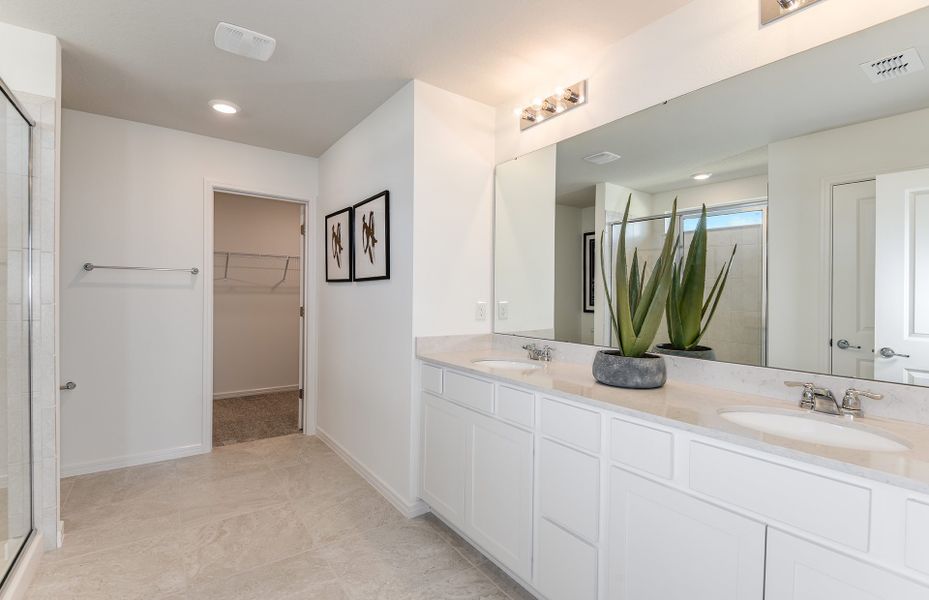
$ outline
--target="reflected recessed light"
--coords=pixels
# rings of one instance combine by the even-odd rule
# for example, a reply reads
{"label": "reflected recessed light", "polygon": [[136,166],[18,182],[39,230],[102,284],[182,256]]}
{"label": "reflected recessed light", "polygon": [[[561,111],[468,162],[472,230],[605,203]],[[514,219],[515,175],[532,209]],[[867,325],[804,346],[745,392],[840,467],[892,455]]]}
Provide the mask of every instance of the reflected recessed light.
{"label": "reflected recessed light", "polygon": [[209,104],[216,111],[223,114],[236,114],[241,109],[235,104],[225,100],[211,100]]}
{"label": "reflected recessed light", "polygon": [[699,173],[692,175],[692,179],[699,181],[701,181],[709,179],[712,175],[712,173]]}

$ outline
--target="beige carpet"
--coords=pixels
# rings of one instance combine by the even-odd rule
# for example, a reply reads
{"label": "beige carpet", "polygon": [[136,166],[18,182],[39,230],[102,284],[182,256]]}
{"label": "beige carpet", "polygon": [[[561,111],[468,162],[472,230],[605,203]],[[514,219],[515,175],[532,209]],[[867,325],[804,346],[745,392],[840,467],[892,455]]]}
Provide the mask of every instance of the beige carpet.
{"label": "beige carpet", "polygon": [[214,400],[213,409],[213,446],[216,447],[267,438],[282,436],[298,432],[298,393],[294,391]]}

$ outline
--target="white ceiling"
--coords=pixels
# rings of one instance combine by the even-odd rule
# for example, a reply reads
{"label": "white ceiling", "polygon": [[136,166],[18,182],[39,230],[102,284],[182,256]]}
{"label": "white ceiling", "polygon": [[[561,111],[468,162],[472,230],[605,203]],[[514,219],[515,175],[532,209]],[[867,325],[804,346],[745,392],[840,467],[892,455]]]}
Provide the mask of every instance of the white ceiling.
{"label": "white ceiling", "polygon": [[[525,93],[529,99],[538,91],[525,88],[566,67],[685,4],[689,0],[587,0],[567,4],[560,0],[342,0],[326,2],[313,0],[0,0],[0,21],[59,36],[63,52],[63,106],[316,157],[413,77],[494,106]],[[213,29],[221,19],[277,38],[277,50],[269,62],[261,63],[222,52],[212,46]],[[216,97],[239,103],[243,111],[233,119],[214,114],[206,103]]]}
{"label": "white ceiling", "polygon": [[[707,184],[767,172],[767,145],[774,141],[929,107],[929,12],[927,8],[656,106],[563,141],[557,144],[557,202],[582,206],[589,201],[591,187],[598,182],[609,182],[652,193],[693,186],[692,173],[714,172]],[[928,69],[874,85],[859,67],[861,63],[913,47],[918,50]],[[607,150],[622,156],[620,160],[600,166],[585,162],[582,157]]]}

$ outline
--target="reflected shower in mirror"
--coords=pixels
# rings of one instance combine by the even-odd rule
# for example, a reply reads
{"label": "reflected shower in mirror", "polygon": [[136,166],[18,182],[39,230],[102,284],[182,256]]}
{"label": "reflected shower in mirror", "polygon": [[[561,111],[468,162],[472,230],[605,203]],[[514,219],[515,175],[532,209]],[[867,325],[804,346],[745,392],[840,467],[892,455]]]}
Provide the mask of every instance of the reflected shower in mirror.
{"label": "reflected shower in mirror", "polygon": [[[655,338],[655,350],[699,358],[929,386],[929,72],[922,64],[929,59],[929,8],[921,10],[664,103],[497,166],[495,213],[495,332],[615,347],[601,272],[601,245],[607,284],[611,286],[623,212],[630,203],[626,248],[650,274],[667,230],[673,201],[677,200],[680,237],[675,261],[705,263],[704,291],[680,297]],[[707,211],[705,238],[692,246],[703,206]]]}

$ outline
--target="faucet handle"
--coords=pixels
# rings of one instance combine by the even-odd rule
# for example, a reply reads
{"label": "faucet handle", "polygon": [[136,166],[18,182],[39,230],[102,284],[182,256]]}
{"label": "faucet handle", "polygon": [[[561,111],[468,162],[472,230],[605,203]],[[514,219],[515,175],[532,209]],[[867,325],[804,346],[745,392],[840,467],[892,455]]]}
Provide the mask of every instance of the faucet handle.
{"label": "faucet handle", "polygon": [[861,416],[862,412],[860,398],[863,397],[875,400],[879,400],[883,398],[882,394],[857,389],[853,388],[849,388],[844,394],[841,407],[844,412],[856,416]]}
{"label": "faucet handle", "polygon": [[869,398],[869,399],[878,400],[883,399],[883,394],[852,388],[849,388],[845,393],[846,396],[853,395],[853,396]]}
{"label": "faucet handle", "polygon": [[816,385],[810,382],[789,381],[785,381],[783,385],[790,387],[802,387],[803,390],[800,402],[800,407],[806,409],[812,409],[815,405],[815,398],[817,391]]}
{"label": "faucet handle", "polygon": [[811,390],[815,388],[815,384],[809,382],[791,381],[785,381],[784,385],[788,387],[802,387]]}

